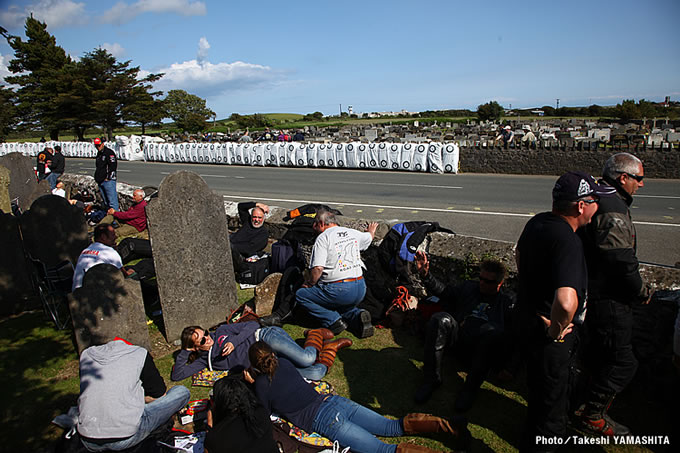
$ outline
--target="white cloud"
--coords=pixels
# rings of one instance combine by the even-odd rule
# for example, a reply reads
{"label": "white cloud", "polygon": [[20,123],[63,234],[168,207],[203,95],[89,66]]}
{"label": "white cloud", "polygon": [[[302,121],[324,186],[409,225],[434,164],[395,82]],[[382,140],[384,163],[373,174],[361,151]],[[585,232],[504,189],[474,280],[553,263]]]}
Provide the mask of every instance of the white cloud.
{"label": "white cloud", "polygon": [[238,61],[231,63],[220,63],[200,62],[196,60],[191,60],[180,63],[175,63],[167,68],[162,68],[154,72],[161,72],[166,75],[155,84],[157,88],[165,91],[173,89],[183,89],[191,93],[204,97],[212,96],[231,91],[249,89],[276,84],[282,77],[280,73],[267,66],[247,63]]}
{"label": "white cloud", "polygon": [[87,17],[85,11],[85,3],[81,3],[70,0],[41,0],[36,3],[27,4],[23,9],[14,5],[10,6],[7,10],[0,13],[0,21],[6,28],[10,29],[22,27],[26,19],[32,13],[34,18],[47,24],[49,30],[76,25],[84,25],[87,21]]}
{"label": "white cloud", "polygon": [[0,85],[6,85],[6,82],[4,80],[5,77],[12,75],[8,68],[9,61],[12,57],[5,55],[4,56],[0,54]]}
{"label": "white cloud", "polygon": [[104,43],[101,47],[106,50],[112,55],[118,59],[125,55],[125,50],[120,44],[116,43],[110,44],[112,43]]}
{"label": "white cloud", "polygon": [[186,16],[205,15],[207,10],[204,2],[195,0],[138,0],[137,2],[129,4],[122,1],[117,3],[110,9],[103,14],[102,18],[103,22],[120,24],[131,20],[141,14],[149,12],[157,12],[159,13],[168,12],[180,14]]}
{"label": "white cloud", "polygon": [[197,59],[199,63],[203,63],[207,61],[208,53],[209,48],[210,50],[210,45],[209,43],[205,37],[201,37],[199,41],[199,48],[198,50]]}
{"label": "white cloud", "polygon": [[[213,97],[224,93],[276,85],[283,81],[284,75],[281,71],[277,71],[267,66],[238,61],[231,63],[224,62],[213,64],[207,60],[210,43],[203,37],[199,39],[197,59],[173,64],[169,67],[157,69],[156,73],[164,73],[163,77],[155,84],[156,88],[165,91],[176,89],[182,89],[202,97]],[[148,72],[140,73],[140,77],[147,76]]]}

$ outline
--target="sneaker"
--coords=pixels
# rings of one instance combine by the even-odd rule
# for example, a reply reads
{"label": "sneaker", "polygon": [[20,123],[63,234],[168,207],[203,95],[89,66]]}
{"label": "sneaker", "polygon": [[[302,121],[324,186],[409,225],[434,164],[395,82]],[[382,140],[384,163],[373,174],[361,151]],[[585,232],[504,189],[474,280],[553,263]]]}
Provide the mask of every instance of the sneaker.
{"label": "sneaker", "polygon": [[594,417],[581,416],[580,421],[580,428],[592,434],[604,436],[623,436],[630,435],[631,433],[628,427],[616,422],[605,413]]}
{"label": "sneaker", "polygon": [[374,328],[371,321],[371,317],[370,313],[366,310],[361,309],[357,317],[356,322],[359,324],[356,328],[356,332],[353,332],[357,338],[366,338],[370,337],[374,335]]}

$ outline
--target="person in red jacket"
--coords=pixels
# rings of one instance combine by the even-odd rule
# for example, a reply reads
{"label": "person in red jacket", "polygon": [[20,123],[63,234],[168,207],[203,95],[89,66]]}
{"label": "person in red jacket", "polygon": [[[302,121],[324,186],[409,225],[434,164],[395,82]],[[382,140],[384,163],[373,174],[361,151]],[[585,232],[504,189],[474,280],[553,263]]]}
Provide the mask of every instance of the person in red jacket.
{"label": "person in red jacket", "polygon": [[138,189],[133,192],[133,205],[126,211],[118,211],[112,208],[107,211],[107,216],[101,222],[105,222],[108,218],[110,223],[114,219],[121,224],[116,230],[117,237],[128,236],[144,237],[148,238],[147,227],[147,219],[145,209],[147,203],[144,199],[145,194],[143,190]]}

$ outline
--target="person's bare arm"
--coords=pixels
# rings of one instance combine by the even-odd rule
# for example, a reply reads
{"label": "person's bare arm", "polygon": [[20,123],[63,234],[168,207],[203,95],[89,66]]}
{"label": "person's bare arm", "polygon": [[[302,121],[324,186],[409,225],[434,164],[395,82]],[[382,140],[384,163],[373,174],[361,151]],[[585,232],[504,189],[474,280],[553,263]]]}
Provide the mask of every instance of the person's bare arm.
{"label": "person's bare arm", "polygon": [[378,227],[378,223],[376,222],[370,222],[367,228],[367,232],[371,234],[373,240],[375,238],[375,234]]}
{"label": "person's bare arm", "polygon": [[311,287],[315,285],[317,283],[321,276],[323,272],[323,266],[317,266],[311,269],[310,270],[308,280],[305,281],[302,286],[305,287]]}
{"label": "person's bare arm", "polygon": [[427,276],[429,272],[429,261],[426,254],[422,251],[417,251],[415,255],[415,262],[418,273],[423,277]]}
{"label": "person's bare arm", "polygon": [[270,209],[269,206],[263,203],[257,202],[256,205],[256,207],[258,207],[263,210],[264,214],[268,214]]}
{"label": "person's bare arm", "polygon": [[560,287],[555,292],[554,298],[551,311],[551,316],[549,320],[543,316],[541,316],[546,327],[548,335],[555,340],[561,340],[572,331],[573,327],[572,321],[578,305],[578,297],[575,289],[570,287]]}

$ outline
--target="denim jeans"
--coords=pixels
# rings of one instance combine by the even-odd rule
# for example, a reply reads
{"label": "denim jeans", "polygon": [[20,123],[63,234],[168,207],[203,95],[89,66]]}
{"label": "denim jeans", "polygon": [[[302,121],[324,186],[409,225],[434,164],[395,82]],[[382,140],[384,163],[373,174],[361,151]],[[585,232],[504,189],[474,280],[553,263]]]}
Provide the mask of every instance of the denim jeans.
{"label": "denim jeans", "polygon": [[87,441],[81,438],[81,441],[88,450],[93,452],[111,450],[119,451],[132,447],[140,443],[146,438],[157,428],[170,419],[170,417],[187,404],[190,398],[190,391],[185,387],[180,385],[170,388],[165,395],[145,405],[144,411],[142,415],[137,433],[129,437],[122,440],[104,444],[98,444]]}
{"label": "denim jeans", "polygon": [[108,207],[108,208],[112,208],[117,211],[119,210],[119,205],[116,184],[116,179],[112,180],[108,180],[101,183],[99,185],[100,192],[104,202]]}
{"label": "denim jeans", "polygon": [[315,363],[317,359],[317,350],[310,346],[306,348],[300,347],[284,330],[279,327],[272,326],[261,328],[259,334],[259,339],[269,345],[277,354],[290,360],[296,367],[301,376],[307,379],[317,381],[322,379],[327,374],[327,367],[319,363]]}
{"label": "denim jeans", "polygon": [[344,447],[350,447],[351,452],[364,453],[387,453],[396,451],[397,445],[384,443],[375,437],[377,435],[385,437],[398,437],[404,434],[401,420],[394,420],[388,419],[373,411],[343,397],[332,395],[322,403],[313,423],[313,430],[332,440],[336,440]]}
{"label": "denim jeans", "polygon": [[363,300],[366,292],[365,280],[361,280],[339,283],[319,283],[312,287],[298,289],[296,293],[296,300],[299,305],[303,307],[314,317],[320,320],[323,327],[328,327],[337,321],[342,317],[350,325],[354,322],[360,311],[356,306]]}
{"label": "denim jeans", "polygon": [[51,189],[55,189],[57,181],[62,175],[63,174],[59,173],[58,173],[53,172],[49,173],[46,179],[48,180]]}

